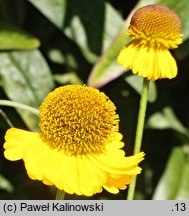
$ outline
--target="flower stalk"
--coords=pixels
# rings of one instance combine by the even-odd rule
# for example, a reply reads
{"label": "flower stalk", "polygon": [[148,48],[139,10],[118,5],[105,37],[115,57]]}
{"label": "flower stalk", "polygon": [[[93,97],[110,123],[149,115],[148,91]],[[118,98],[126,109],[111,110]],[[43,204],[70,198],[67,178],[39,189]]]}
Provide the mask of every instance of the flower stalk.
{"label": "flower stalk", "polygon": [[66,191],[57,189],[56,196],[56,200],[64,200],[65,198],[65,192]]}
{"label": "flower stalk", "polygon": [[29,111],[33,113],[38,116],[39,114],[39,113],[38,109],[32,107],[27,105],[22,104],[17,102],[6,100],[0,100],[0,106],[7,106],[21,109]]}
{"label": "flower stalk", "polygon": [[[136,133],[134,149],[134,154],[135,154],[139,153],[141,149],[142,141],[144,126],[145,118],[147,103],[148,92],[149,80],[145,79],[143,81],[143,88],[142,90],[140,103],[139,110],[137,126]],[[127,200],[133,200],[135,191],[136,182],[137,176],[133,176],[132,178],[132,182],[129,187],[128,193]]]}

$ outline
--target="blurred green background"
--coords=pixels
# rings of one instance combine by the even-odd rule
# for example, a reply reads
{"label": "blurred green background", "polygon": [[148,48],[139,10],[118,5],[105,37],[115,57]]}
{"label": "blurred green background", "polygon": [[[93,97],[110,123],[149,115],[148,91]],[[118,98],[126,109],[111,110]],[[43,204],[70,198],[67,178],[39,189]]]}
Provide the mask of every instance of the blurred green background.
{"label": "blurred green background", "polygon": [[[44,97],[55,87],[66,84],[86,84],[98,88],[106,93],[116,105],[120,118],[120,131],[124,134],[125,150],[127,155],[132,155],[142,80],[116,63],[115,59],[122,46],[130,40],[126,34],[132,12],[137,8],[148,4],[161,3],[173,9],[179,15],[182,25],[183,38],[184,42],[178,49],[170,51],[178,63],[178,76],[171,80],[160,80],[150,83],[146,121],[142,149],[146,154],[145,159],[140,165],[144,169],[138,177],[135,199],[189,199],[189,72],[189,0],[143,0],[139,1],[113,0],[106,1],[102,0],[13,0],[0,0],[0,98],[18,102],[38,108]],[[12,126],[38,132],[38,118],[33,114],[23,110],[0,106],[0,125],[1,137],[0,160],[0,199],[55,199],[55,188],[46,186],[37,181],[30,180],[26,173],[22,161],[12,162],[6,160],[3,155],[4,133]],[[81,196],[66,195],[66,199],[126,199],[127,189],[115,195],[104,192],[89,198]]]}

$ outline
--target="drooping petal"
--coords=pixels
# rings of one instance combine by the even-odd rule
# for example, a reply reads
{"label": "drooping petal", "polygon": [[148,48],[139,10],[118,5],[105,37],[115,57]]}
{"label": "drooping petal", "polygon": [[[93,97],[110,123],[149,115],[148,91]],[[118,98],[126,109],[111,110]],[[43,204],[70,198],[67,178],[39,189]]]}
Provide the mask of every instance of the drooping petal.
{"label": "drooping petal", "polygon": [[[75,193],[79,195],[83,195],[90,196],[94,194],[102,191],[102,187],[106,182],[107,177],[105,172],[98,168],[94,165],[85,157],[65,156],[61,151],[57,151],[50,149],[48,145],[42,141],[38,133],[29,132],[22,130],[14,128],[9,131],[6,137],[7,141],[10,145],[6,143],[5,145],[7,148],[11,147],[11,151],[15,152],[19,151],[20,155],[19,159],[23,159],[28,175],[34,180],[40,180],[44,183],[48,185],[54,185],[61,190],[71,194]],[[5,154],[10,151],[9,149],[5,150]],[[15,143],[14,141],[14,137],[17,138]],[[27,142],[28,136],[29,138],[29,142]],[[9,160],[13,158],[8,157]]]}
{"label": "drooping petal", "polygon": [[174,78],[177,74],[177,67],[175,59],[172,56],[169,51],[169,50],[162,46],[151,45],[150,43],[143,44],[138,40],[133,40],[122,49],[118,56],[117,61],[118,63],[123,65],[123,66],[132,70],[134,74],[138,74],[138,75],[146,78],[155,80],[164,78],[168,78],[170,79]]}
{"label": "drooping petal", "polygon": [[93,156],[94,157],[90,157],[90,160],[98,167],[102,169],[102,170],[111,174],[126,175],[135,175],[139,173],[140,173],[141,169],[137,165],[139,162],[143,160],[144,154],[145,153],[140,153],[133,156],[127,157],[113,158],[108,156],[110,155],[104,155],[104,154],[97,157]]}
{"label": "drooping petal", "polygon": [[81,193],[87,196],[90,196],[102,190],[102,185],[104,185],[105,184],[107,180],[107,176],[105,172],[100,169],[98,169],[95,165],[91,163],[91,161],[86,158],[79,158],[77,159],[78,165],[78,177],[79,175],[78,182]]}
{"label": "drooping petal", "polygon": [[170,50],[166,50],[160,49],[157,55],[158,63],[159,63],[160,73],[159,77],[162,78],[168,78],[170,79],[176,77],[177,73],[177,67],[175,59],[174,59],[169,51]]}
{"label": "drooping petal", "polygon": [[27,145],[29,146],[33,144],[35,138],[36,138],[40,135],[37,133],[33,132],[33,133],[23,130],[15,128],[10,128],[6,133],[5,137],[5,141],[4,146],[5,150],[4,154],[7,159],[12,161],[19,160],[23,158],[23,154],[24,150]]}
{"label": "drooping petal", "polygon": [[123,190],[127,188],[127,185],[131,183],[131,176],[124,175],[126,176],[123,176],[119,178],[115,178],[109,177],[107,182],[106,185],[103,186],[105,189],[111,193],[117,194],[119,191],[119,189]]}
{"label": "drooping petal", "polygon": [[[9,130],[6,135],[6,142],[4,145],[5,149],[5,156],[10,160],[16,160],[23,159],[29,177],[34,180],[39,180],[48,185],[54,185],[59,189],[71,194],[76,193],[74,194],[80,195],[91,196],[96,193],[100,193],[104,188],[112,193],[117,193],[121,189],[125,189],[130,180],[131,176],[139,173],[141,169],[137,165],[143,158],[143,153],[130,157],[125,157],[124,151],[120,149],[123,145],[121,141],[122,135],[116,132],[112,138],[112,142],[108,144],[105,152],[101,154],[97,155],[69,156],[65,155],[63,151],[58,151],[49,147],[49,145],[42,140],[40,134],[35,132],[27,132],[27,131],[14,128]],[[19,155],[15,156],[13,155],[19,151]]]}

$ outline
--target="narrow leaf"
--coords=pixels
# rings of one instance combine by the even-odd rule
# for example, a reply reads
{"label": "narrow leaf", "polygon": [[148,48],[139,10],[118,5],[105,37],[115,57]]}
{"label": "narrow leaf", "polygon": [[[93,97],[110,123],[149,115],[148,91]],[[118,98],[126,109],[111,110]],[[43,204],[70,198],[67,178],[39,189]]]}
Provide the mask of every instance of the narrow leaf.
{"label": "narrow leaf", "polygon": [[24,31],[12,26],[6,25],[2,23],[0,23],[0,50],[11,50],[15,49],[20,50],[29,50],[38,48],[40,45],[40,44],[39,40],[33,37]]}
{"label": "narrow leaf", "polygon": [[170,107],[166,107],[161,111],[163,112],[158,112],[154,114],[151,116],[150,117],[147,122],[146,125],[148,128],[157,129],[162,129],[160,130],[167,129],[172,129],[187,136],[189,136],[189,130],[186,128],[184,126],[178,119],[173,111]]}
{"label": "narrow leaf", "polygon": [[186,154],[182,148],[178,147],[174,148],[171,154],[168,162],[164,172],[156,188],[155,192],[153,196],[153,199],[158,200],[166,200],[170,199],[172,200],[174,199],[185,200],[189,199],[189,183],[188,185],[189,179],[189,158],[188,154]]}

